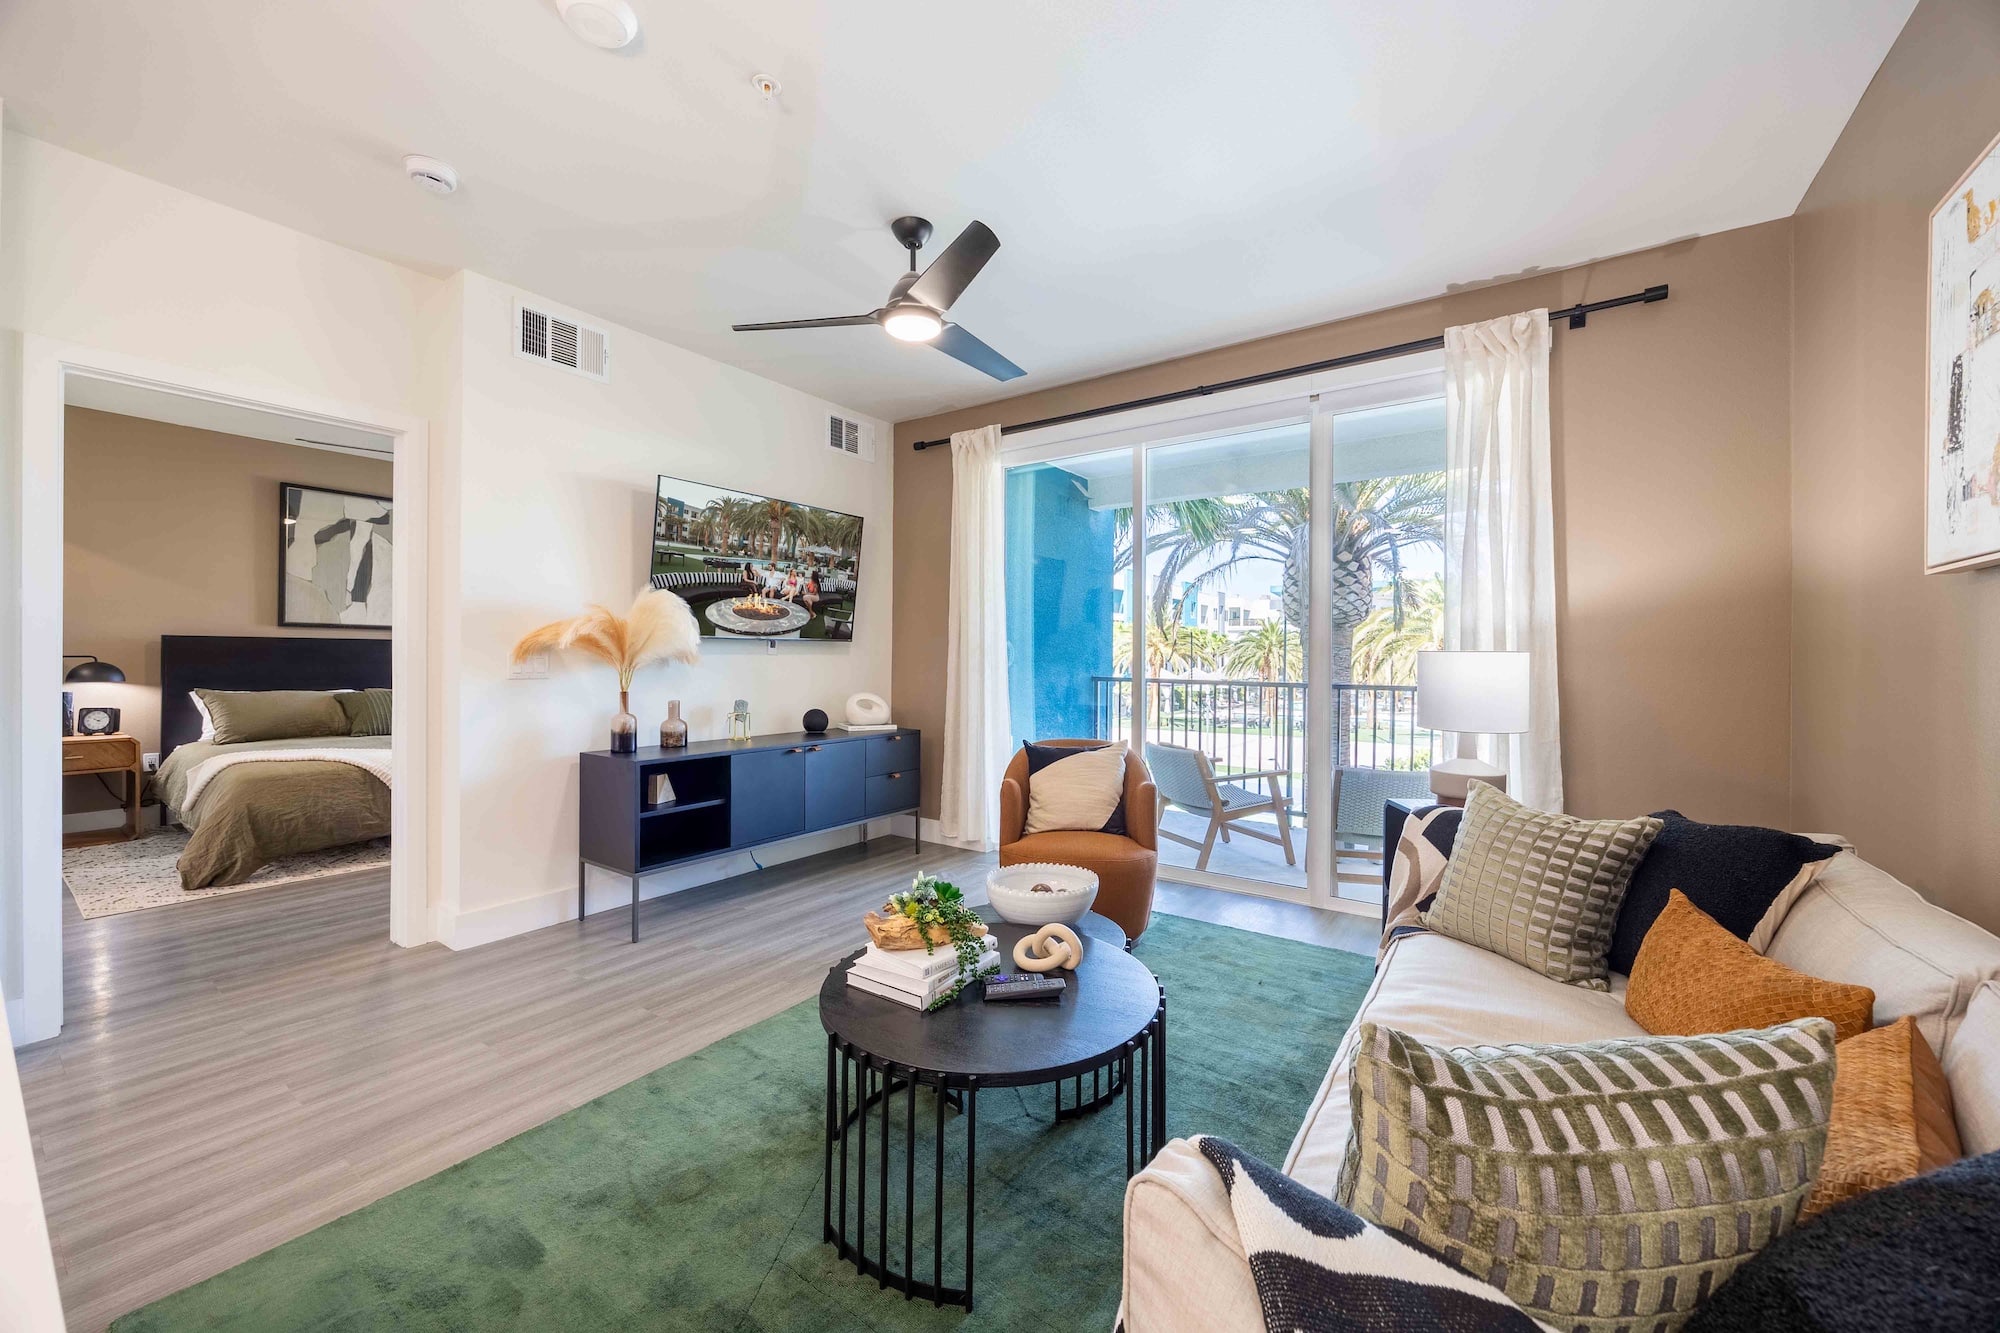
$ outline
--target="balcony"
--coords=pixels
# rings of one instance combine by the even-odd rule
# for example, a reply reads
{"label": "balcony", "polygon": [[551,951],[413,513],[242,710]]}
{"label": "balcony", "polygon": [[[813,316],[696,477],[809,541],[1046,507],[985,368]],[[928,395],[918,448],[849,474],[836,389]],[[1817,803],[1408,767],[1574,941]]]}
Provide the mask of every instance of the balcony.
{"label": "balcony", "polygon": [[[1209,872],[1301,888],[1305,886],[1306,685],[1300,681],[1148,677],[1143,682],[1149,742],[1189,748],[1207,756],[1218,782],[1231,783],[1230,775],[1274,773],[1288,811],[1295,857],[1290,865],[1278,844],[1240,835],[1212,843],[1206,867]],[[1441,751],[1439,734],[1415,726],[1415,686],[1342,684],[1334,685],[1333,742],[1337,768],[1383,770],[1409,774],[1413,791],[1425,789],[1421,775]],[[1128,677],[1095,676],[1095,735],[1106,740],[1131,738],[1135,683]],[[1370,861],[1337,857],[1342,895],[1379,901],[1379,866]],[[1372,814],[1346,812],[1350,829],[1335,829],[1336,848],[1378,847],[1379,806]],[[1207,817],[1170,804],[1162,815],[1162,829],[1201,843],[1208,829]],[[1162,869],[1195,867],[1201,853],[1179,842],[1161,840]],[[1276,817],[1268,813],[1249,816],[1243,823],[1275,837]],[[1236,784],[1264,796],[1270,784],[1261,778]]]}

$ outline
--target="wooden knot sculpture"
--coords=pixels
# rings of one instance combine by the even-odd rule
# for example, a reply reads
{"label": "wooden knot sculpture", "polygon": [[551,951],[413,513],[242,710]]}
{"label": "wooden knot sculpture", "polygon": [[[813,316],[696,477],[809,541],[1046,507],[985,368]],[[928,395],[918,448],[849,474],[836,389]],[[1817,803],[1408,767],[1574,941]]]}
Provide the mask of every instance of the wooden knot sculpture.
{"label": "wooden knot sculpture", "polygon": [[1022,938],[1014,947],[1013,958],[1015,965],[1025,971],[1041,973],[1061,968],[1073,970],[1080,965],[1084,955],[1083,943],[1077,933],[1066,924],[1050,923]]}

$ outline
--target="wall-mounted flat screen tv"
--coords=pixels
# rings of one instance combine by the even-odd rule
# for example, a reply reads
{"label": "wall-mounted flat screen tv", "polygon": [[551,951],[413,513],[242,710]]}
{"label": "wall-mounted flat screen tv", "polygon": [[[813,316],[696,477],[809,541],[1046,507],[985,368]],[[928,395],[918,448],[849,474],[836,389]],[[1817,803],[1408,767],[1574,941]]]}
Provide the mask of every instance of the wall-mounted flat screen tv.
{"label": "wall-mounted flat screen tv", "polygon": [[774,640],[851,640],[854,626],[863,523],[861,516],[663,475],[659,477],[652,538],[651,585],[672,590],[690,604],[704,636]]}

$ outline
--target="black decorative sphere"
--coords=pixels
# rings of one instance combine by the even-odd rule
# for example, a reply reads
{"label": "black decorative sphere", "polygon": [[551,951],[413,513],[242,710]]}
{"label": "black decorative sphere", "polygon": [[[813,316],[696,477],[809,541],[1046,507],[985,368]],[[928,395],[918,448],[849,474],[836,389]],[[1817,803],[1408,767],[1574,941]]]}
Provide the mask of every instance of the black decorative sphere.
{"label": "black decorative sphere", "polygon": [[810,709],[803,716],[803,729],[808,733],[824,733],[828,726],[828,717],[824,711],[817,709]]}

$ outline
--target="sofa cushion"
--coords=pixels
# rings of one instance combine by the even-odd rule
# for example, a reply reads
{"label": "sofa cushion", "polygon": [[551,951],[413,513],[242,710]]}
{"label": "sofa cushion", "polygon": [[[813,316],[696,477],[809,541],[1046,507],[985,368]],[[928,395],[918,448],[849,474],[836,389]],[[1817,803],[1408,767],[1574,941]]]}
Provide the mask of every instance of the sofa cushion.
{"label": "sofa cushion", "polygon": [[2000,939],[1955,915],[1925,901],[1916,891],[1850,852],[1833,857],[1787,915],[1766,953],[1770,957],[1808,975],[1866,986],[1875,993],[1874,1024],[1880,1027],[1906,1014],[1914,1015],[1927,1041],[1947,1067],[1955,1035],[1975,991],[1987,980],[2000,975]]}
{"label": "sofa cushion", "polygon": [[1650,1033],[1691,1035],[1768,1027],[1813,1015],[1830,1019],[1840,1040],[1868,1031],[1875,997],[1867,987],[1821,980],[1756,953],[1750,945],[1722,927],[1675,888],[1646,938],[1633,967],[1626,999],[1627,1013]]}
{"label": "sofa cushion", "polygon": [[1465,814],[1435,899],[1421,919],[1432,930],[1486,948],[1560,981],[1606,990],[1606,959],[1618,907],[1636,865],[1659,832],[1661,822],[1648,816],[1625,820],[1585,820],[1524,806],[1485,783],[1472,784]]}
{"label": "sofa cushion", "polygon": [[1464,813],[1461,808],[1437,806],[1412,813],[1406,818],[1393,854],[1387,888],[1388,899],[1383,936],[1377,951],[1378,960],[1394,936],[1422,928],[1422,913],[1430,907],[1441,881]]}
{"label": "sofa cushion", "polygon": [[1761,1030],[1683,1038],[1642,1037],[1571,1045],[1518,1044],[1447,1050],[1369,1022],[1361,1030],[1353,1072],[1355,1127],[1335,1199],[1369,1221],[1404,1234],[1503,1291],[1533,1316],[1587,1333],[1628,1333],[1637,1326],[1670,1331],[1750,1256],[1790,1228],[1813,1185],[1824,1149],[1835,1062],[1832,1024],[1811,1018]]}
{"label": "sofa cushion", "polygon": [[1955,1118],[1963,1150],[1973,1156],[2000,1150],[2000,981],[1986,981],[1975,994],[1955,1034],[1950,1050],[1944,1056],[1941,1063],[1953,1093]]}
{"label": "sofa cushion", "polygon": [[1910,1015],[1892,1024],[1839,1041],[1829,1134],[1819,1177],[1803,1213],[1809,1217],[1847,1199],[1955,1162],[1962,1156],[1947,1078]]}
{"label": "sofa cushion", "polygon": [[1333,1192],[1346,1150],[1349,1128],[1349,1071],[1361,1023],[1371,1021],[1396,1028],[1442,1046],[1472,1046],[1517,1042],[1576,1042],[1644,1034],[1625,1011],[1622,999],[1625,978],[1613,977],[1611,992],[1592,991],[1556,982],[1486,950],[1428,932],[1400,938],[1390,945],[1283,1164],[1286,1173],[1324,1194]]}
{"label": "sofa cushion", "polygon": [[1219,1176],[1190,1141],[1173,1138],[1127,1186],[1124,1201],[1123,1302],[1118,1326],[1138,1333],[1210,1333],[1228,1329],[1253,1333],[1264,1328],[1258,1295],[1227,1192]]}
{"label": "sofa cushion", "polygon": [[1816,1333],[1878,1333],[1882,1330],[1986,1330],[2000,1328],[2000,1283],[1994,1279],[1994,1219],[2000,1216],[2000,1154],[1987,1154],[1879,1190],[1830,1209],[1824,1216],[1786,1235],[1743,1266],[1685,1326],[1685,1333],[1777,1333],[1781,1330],[1812,1330]]}
{"label": "sofa cushion", "polygon": [[1655,814],[1662,822],[1661,831],[1634,872],[1618,913],[1608,964],[1613,971],[1630,972],[1647,931],[1666,906],[1669,892],[1677,889],[1735,937],[1766,947],[1782,917],[1837,847],[1769,828],[1700,823],[1669,809]]}
{"label": "sofa cushion", "polygon": [[1126,748],[1123,744],[1089,747],[1024,744],[1028,773],[1028,805],[1023,833],[1030,835],[1057,830],[1093,831],[1122,836],[1126,833],[1126,813],[1124,805]]}

